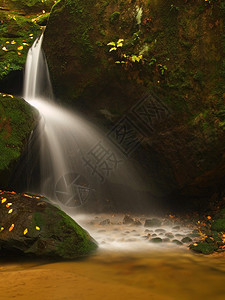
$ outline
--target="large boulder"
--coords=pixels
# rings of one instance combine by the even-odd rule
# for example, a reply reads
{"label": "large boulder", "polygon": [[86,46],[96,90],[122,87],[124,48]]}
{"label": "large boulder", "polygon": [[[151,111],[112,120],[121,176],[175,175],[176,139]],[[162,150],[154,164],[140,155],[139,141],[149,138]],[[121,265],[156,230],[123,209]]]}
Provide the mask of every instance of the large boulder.
{"label": "large boulder", "polygon": [[21,156],[27,147],[29,138],[33,129],[37,126],[37,124],[39,117],[38,112],[26,102],[22,99],[14,96],[0,93],[0,160],[0,182],[2,188],[6,188],[9,183],[15,167]]}
{"label": "large boulder", "polygon": [[97,244],[84,229],[79,226],[75,221],[62,211],[48,202],[44,197],[24,194],[17,194],[14,192],[0,192],[0,254],[11,254],[11,253],[50,258],[55,258],[72,259],[86,255],[97,249]]}
{"label": "large boulder", "polygon": [[[143,165],[150,192],[157,197],[177,199],[177,205],[183,208],[190,203],[201,209],[204,201],[209,202],[220,194],[224,183],[225,157],[225,102],[224,77],[225,71],[224,40],[224,31],[225,9],[223,1],[148,1],[144,1],[62,0],[53,5],[45,35],[44,46],[56,95],[63,101],[69,103],[109,130],[124,116],[129,118],[136,124],[136,140],[141,140],[139,148],[132,152],[132,158]],[[143,100],[142,111],[133,105],[137,104],[143,92],[155,91],[159,98]],[[166,111],[166,119],[159,114]]]}

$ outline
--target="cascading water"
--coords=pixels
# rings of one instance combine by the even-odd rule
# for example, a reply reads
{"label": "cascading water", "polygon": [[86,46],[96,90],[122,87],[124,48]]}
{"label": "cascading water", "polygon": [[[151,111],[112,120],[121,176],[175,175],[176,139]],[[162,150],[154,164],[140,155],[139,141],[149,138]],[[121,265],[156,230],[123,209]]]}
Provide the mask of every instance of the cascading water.
{"label": "cascading water", "polygon": [[[25,71],[24,92],[24,99],[39,110],[41,117],[39,126],[41,133],[40,143],[41,155],[40,161],[41,179],[39,190],[34,191],[40,193],[54,200],[58,199],[59,204],[63,204],[64,207],[75,207],[82,204],[90,193],[94,191],[97,197],[105,197],[105,201],[109,201],[110,193],[113,193],[113,184],[122,185],[132,187],[138,186],[140,182],[139,177],[134,171],[129,162],[121,158],[121,154],[113,144],[108,141],[102,132],[80,116],[74,113],[69,112],[54,102],[49,74],[47,64],[41,47],[43,39],[43,34],[34,43],[28,53]],[[114,172],[109,172],[111,171],[103,159],[108,154],[108,163],[114,166]],[[102,166],[102,173],[97,168],[97,164]],[[91,165],[91,158],[95,160],[95,166]],[[106,187],[109,181],[111,185],[111,188]],[[121,197],[126,198],[121,193]],[[132,203],[128,206],[131,207]]]}

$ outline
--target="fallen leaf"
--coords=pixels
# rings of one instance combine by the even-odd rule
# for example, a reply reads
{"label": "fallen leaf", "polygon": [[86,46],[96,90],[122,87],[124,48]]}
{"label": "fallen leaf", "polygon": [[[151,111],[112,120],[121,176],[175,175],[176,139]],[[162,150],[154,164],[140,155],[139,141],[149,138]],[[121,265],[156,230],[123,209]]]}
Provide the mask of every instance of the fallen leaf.
{"label": "fallen leaf", "polygon": [[26,235],[28,233],[28,229],[26,228],[24,231],[24,235]]}
{"label": "fallen leaf", "polygon": [[9,231],[12,231],[14,227],[14,224],[12,224],[9,229]]}
{"label": "fallen leaf", "polygon": [[40,230],[40,227],[36,226],[36,230]]}
{"label": "fallen leaf", "polygon": [[[3,198],[1,202],[3,203],[6,202],[7,199],[5,198]],[[3,96],[4,96],[4,95],[3,94]]]}
{"label": "fallen leaf", "polygon": [[8,212],[8,214],[11,214],[13,211],[13,209],[10,209]]}
{"label": "fallen leaf", "polygon": [[17,47],[17,50],[22,50],[23,48],[23,46],[21,45]]}
{"label": "fallen leaf", "polygon": [[4,229],[4,227],[1,227],[0,231],[1,233]]}

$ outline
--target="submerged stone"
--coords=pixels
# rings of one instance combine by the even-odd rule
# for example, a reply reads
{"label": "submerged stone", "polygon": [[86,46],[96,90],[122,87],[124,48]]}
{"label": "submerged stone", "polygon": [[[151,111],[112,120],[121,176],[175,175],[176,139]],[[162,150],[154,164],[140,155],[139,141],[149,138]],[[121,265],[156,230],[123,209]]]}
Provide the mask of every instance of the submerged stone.
{"label": "submerged stone", "polygon": [[183,244],[184,243],[191,243],[192,241],[193,240],[189,237],[185,237],[181,240]]}
{"label": "submerged stone", "polygon": [[176,239],[175,239],[171,242],[177,244],[177,245],[181,245],[184,244],[180,241]]}
{"label": "submerged stone", "polygon": [[158,237],[154,237],[156,238],[152,238],[150,241],[150,242],[155,243],[161,243],[162,241],[162,239]]}
{"label": "submerged stone", "polygon": [[0,252],[5,254],[10,253],[50,258],[72,259],[88,255],[97,248],[97,243],[88,233],[63,211],[48,202],[40,196],[32,196],[24,194],[17,194],[13,192],[1,192],[0,209]]}

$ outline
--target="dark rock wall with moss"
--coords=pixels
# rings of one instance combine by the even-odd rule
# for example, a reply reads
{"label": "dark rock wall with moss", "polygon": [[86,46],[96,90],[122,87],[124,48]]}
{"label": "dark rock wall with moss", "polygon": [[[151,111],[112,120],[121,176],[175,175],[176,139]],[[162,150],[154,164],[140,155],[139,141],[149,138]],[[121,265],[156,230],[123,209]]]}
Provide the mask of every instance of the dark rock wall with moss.
{"label": "dark rock wall with moss", "polygon": [[[55,1],[51,0],[44,1],[38,0],[21,1],[15,0],[2,0],[0,6],[0,82],[0,91],[13,91],[13,85],[16,85],[18,80],[17,71],[23,71],[26,60],[27,53],[30,47],[38,35],[41,33],[41,29],[40,25],[45,25],[45,18],[47,18],[52,5]],[[22,80],[20,84],[22,85]]]}
{"label": "dark rock wall with moss", "polygon": [[42,29],[41,25],[45,25],[51,8],[54,2],[53,0],[42,1],[40,0],[2,0],[0,3],[0,184],[1,188],[7,188],[16,165],[27,146],[30,135],[37,124],[38,117],[38,113],[22,99],[9,94],[13,93],[21,96],[23,87],[23,72],[25,65],[27,53],[30,47],[38,35],[40,35]]}
{"label": "dark rock wall with moss", "polygon": [[0,183],[2,188],[6,188],[9,183],[14,168],[26,146],[27,145],[30,134],[37,124],[38,114],[35,110],[28,105],[24,100],[20,98],[16,98],[11,95],[1,94],[0,92],[0,154]]}
{"label": "dark rock wall with moss", "polygon": [[158,124],[153,134],[147,134],[140,148],[134,153],[133,158],[141,162],[151,182],[161,194],[170,195],[174,198],[178,190],[183,199],[193,197],[197,206],[201,207],[202,199],[208,201],[214,194],[219,195],[223,188],[225,164],[224,160],[225,146],[224,132],[225,112],[225,92],[224,87],[225,57],[224,53],[225,41],[225,0],[197,1],[148,0],[144,1],[119,0],[115,1],[99,0],[61,0],[56,3],[51,12],[45,36],[44,45],[56,94],[61,100],[81,110],[103,127],[109,129],[140,99],[143,92],[154,91],[172,113],[168,119]]}

